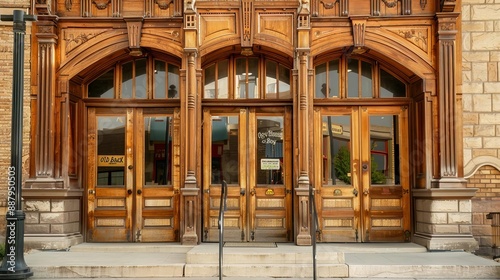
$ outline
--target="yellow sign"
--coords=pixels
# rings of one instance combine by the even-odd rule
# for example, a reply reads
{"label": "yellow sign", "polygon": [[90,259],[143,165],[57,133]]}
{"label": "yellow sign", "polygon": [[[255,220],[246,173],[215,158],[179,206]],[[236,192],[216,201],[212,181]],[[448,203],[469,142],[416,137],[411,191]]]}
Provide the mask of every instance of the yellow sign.
{"label": "yellow sign", "polygon": [[[333,134],[337,134],[342,135],[343,133],[343,125],[331,124],[331,131]],[[322,129],[323,127],[323,133],[328,133],[327,126],[327,124],[323,122]]]}
{"label": "yellow sign", "polygon": [[111,166],[116,167],[125,166],[125,156],[123,155],[104,155],[102,156],[98,156],[98,166],[100,167],[104,167]]}
{"label": "yellow sign", "polygon": [[265,195],[270,196],[274,196],[275,193],[273,189],[270,188],[266,190]]}

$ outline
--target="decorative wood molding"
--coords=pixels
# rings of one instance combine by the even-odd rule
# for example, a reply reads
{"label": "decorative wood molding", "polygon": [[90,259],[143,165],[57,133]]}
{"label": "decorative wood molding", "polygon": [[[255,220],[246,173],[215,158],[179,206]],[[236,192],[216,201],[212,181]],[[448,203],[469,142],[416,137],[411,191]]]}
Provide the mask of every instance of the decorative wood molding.
{"label": "decorative wood molding", "polygon": [[129,18],[125,19],[126,23],[127,23],[128,37],[129,43],[130,55],[135,56],[140,56],[142,55],[142,51],[140,47],[140,44],[142,32],[143,19],[141,18]]}
{"label": "decorative wood molding", "polygon": [[106,9],[111,2],[111,0],[92,0],[92,3],[98,8],[96,9],[102,10]]}
{"label": "decorative wood molding", "polygon": [[455,11],[456,1],[457,0],[440,0],[440,11],[443,12],[453,12]]}
{"label": "decorative wood molding", "polygon": [[441,178],[457,178],[458,174],[458,166],[459,160],[457,159],[459,143],[455,131],[457,114],[456,101],[457,96],[456,89],[457,80],[456,47],[456,36],[458,32],[456,29],[456,21],[459,15],[457,12],[453,14],[444,14],[438,15],[438,71],[439,75],[438,84],[439,128],[439,140],[440,174]]}
{"label": "decorative wood molding", "polygon": [[241,7],[240,11],[241,19],[241,47],[244,48],[251,48],[253,44],[253,29],[254,9],[254,5],[253,0],[241,0]]}
{"label": "decorative wood molding", "polygon": [[51,13],[51,1],[43,0],[36,0],[35,6],[35,10],[36,10],[38,15],[50,15]]}
{"label": "decorative wood molding", "polygon": [[65,7],[66,11],[71,11],[72,9],[72,4],[73,6],[72,0],[65,0]]}
{"label": "decorative wood molding", "polygon": [[366,29],[367,17],[351,17],[354,47],[353,52],[356,53],[362,53],[366,51],[365,46],[365,37]]}
{"label": "decorative wood molding", "polygon": [[424,51],[425,53],[429,53],[429,48],[428,44],[429,40],[429,32],[430,32],[429,28],[399,28],[397,29],[387,29],[390,31],[394,33],[412,43],[420,49]]}
{"label": "decorative wood molding", "polygon": [[157,4],[160,9],[164,10],[168,9],[170,4],[173,3],[173,0],[155,0],[155,4]]}
{"label": "decorative wood molding", "polygon": [[65,53],[66,55],[79,46],[93,39],[99,35],[102,34],[108,30],[88,30],[80,31],[73,29],[70,30],[63,30],[63,39],[65,43]]}

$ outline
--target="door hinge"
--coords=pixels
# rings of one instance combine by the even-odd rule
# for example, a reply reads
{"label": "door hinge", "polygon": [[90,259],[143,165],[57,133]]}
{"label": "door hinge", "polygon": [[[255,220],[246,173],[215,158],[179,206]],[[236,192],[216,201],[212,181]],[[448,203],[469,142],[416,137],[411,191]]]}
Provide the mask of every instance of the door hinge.
{"label": "door hinge", "polygon": [[210,192],[210,190],[209,189],[205,189],[204,191],[203,189],[203,193],[209,194]]}
{"label": "door hinge", "polygon": [[204,231],[204,240],[206,241],[208,238],[208,228],[205,228]]}
{"label": "door hinge", "polygon": [[292,190],[291,189],[287,189],[286,192],[287,196],[289,194],[292,194]]}
{"label": "door hinge", "polygon": [[358,229],[356,229],[355,232],[355,241],[358,242],[359,235],[358,234]]}
{"label": "door hinge", "polygon": [[251,240],[254,241],[255,241],[255,231],[251,231]]}
{"label": "door hinge", "polygon": [[241,231],[241,241],[245,241],[245,235],[244,231]]}
{"label": "door hinge", "polygon": [[87,236],[87,240],[90,242],[94,241],[93,240],[93,230],[88,230]]}

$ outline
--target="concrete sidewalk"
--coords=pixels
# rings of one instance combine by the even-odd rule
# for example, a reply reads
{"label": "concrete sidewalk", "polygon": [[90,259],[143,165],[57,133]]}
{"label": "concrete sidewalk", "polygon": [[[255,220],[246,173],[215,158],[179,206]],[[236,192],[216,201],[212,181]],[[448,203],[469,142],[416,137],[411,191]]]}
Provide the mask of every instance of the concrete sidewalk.
{"label": "concrete sidewalk", "polygon": [[[86,243],[75,246],[68,251],[35,251],[25,254],[26,263],[34,273],[33,280],[44,279],[115,279],[161,279],[178,280],[182,279],[197,280],[218,279],[218,244],[202,244],[194,247],[175,244],[94,244]],[[425,248],[409,243],[386,244],[382,243],[358,244],[322,244],[316,249],[323,259],[318,268],[322,274],[317,279],[393,279],[500,279],[500,263],[466,252],[427,252]],[[291,244],[278,244],[277,248],[224,248],[224,255],[223,278],[228,280],[245,279],[288,279],[313,279],[312,260],[312,246],[295,246]],[[272,276],[258,275],[264,270],[279,266],[280,261],[272,262],[273,258],[278,259],[279,254],[291,254],[292,260],[280,267],[283,274],[277,272]],[[333,252],[339,256],[339,262],[336,268],[325,269],[324,252]],[[261,264],[251,264],[256,259],[265,258],[256,253],[268,254],[270,258]],[[252,261],[245,259],[240,263],[235,259],[245,255],[253,256]],[[292,270],[297,270],[297,276],[284,275]],[[335,273],[341,270],[341,274]]]}

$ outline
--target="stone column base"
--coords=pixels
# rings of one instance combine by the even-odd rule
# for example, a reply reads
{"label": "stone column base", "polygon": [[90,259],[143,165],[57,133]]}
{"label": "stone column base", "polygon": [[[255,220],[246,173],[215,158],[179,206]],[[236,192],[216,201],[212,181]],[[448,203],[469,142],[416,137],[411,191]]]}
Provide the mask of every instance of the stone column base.
{"label": "stone column base", "polygon": [[430,251],[443,251],[462,250],[466,251],[471,252],[475,251],[478,247],[478,242],[472,236],[440,235],[433,235],[427,236],[419,234],[415,234],[413,238],[413,242],[420,245],[424,246]]}
{"label": "stone column base", "polygon": [[72,246],[83,243],[83,237],[81,234],[67,235],[54,235],[46,234],[48,235],[32,234],[25,234],[24,241],[26,250],[36,249],[45,250],[68,250]]}

